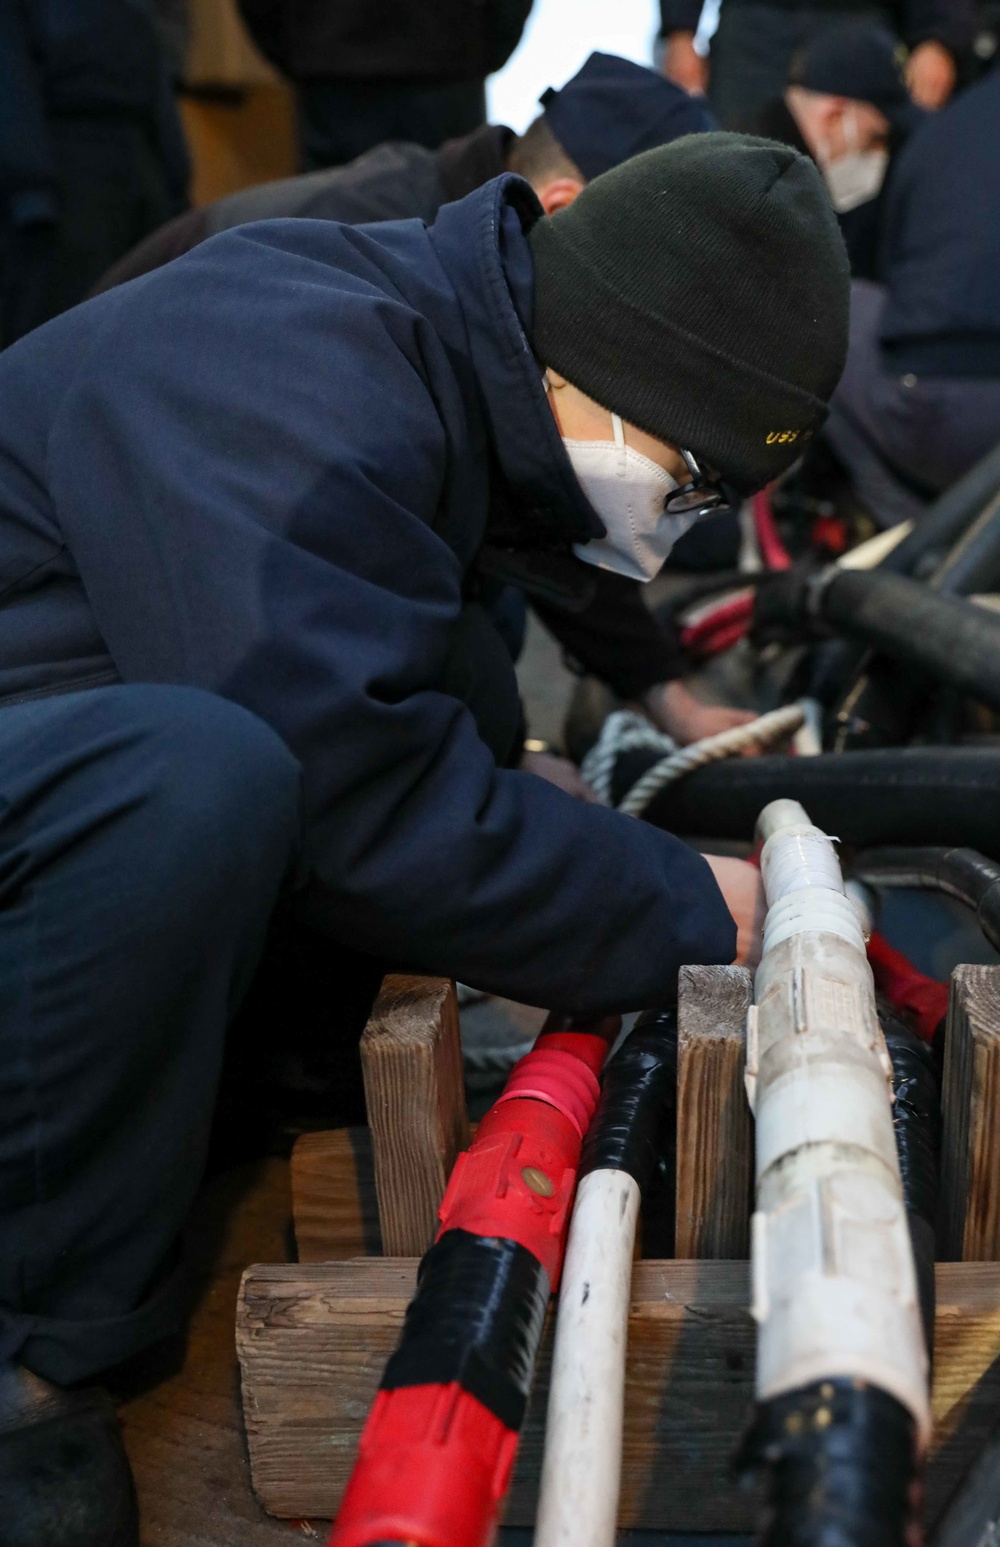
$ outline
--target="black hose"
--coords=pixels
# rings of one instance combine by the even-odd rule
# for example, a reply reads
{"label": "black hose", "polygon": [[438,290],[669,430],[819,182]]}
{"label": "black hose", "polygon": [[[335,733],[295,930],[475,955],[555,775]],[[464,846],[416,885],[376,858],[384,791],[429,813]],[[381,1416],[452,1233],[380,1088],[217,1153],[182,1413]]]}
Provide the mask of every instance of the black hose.
{"label": "black hose", "polygon": [[767,1480],[767,1496],[757,1540],[759,1547],[907,1547],[914,1539],[913,1512],[919,1466],[916,1425],[913,1415],[896,1399],[876,1386],[849,1379],[819,1380],[758,1405],[737,1462],[742,1470],[763,1469]]}
{"label": "black hose", "polygon": [[660,1153],[659,1135],[662,1117],[676,1088],[677,1064],[677,1018],[674,1010],[645,1012],[603,1071],[598,1106],[585,1140],[579,1170],[579,1179],[597,1169],[626,1171],[636,1181],[642,1194],[654,1176]]}
{"label": "black hose", "polygon": [[[967,846],[1000,860],[1000,749],[936,746],[864,751],[795,758],[780,756],[728,759],[697,770],[662,790],[651,802],[644,815],[653,824],[682,835],[751,841],[759,811],[771,800],[784,797],[799,800],[821,828],[856,846],[891,844]],[[612,799],[616,802],[659,757],[654,751],[634,751],[618,757],[612,782]]]}
{"label": "black hose", "polygon": [[579,1176],[597,1168],[624,1169],[638,1182],[642,1196],[642,1238],[645,1256],[673,1257],[675,1232],[677,1017],[675,1009],[646,1011],[604,1069],[600,1100],[583,1148]]}
{"label": "black hose", "polygon": [[840,632],[858,639],[994,708],[1000,708],[1000,615],[955,597],[940,594],[919,583],[899,575],[845,570],[835,572],[823,585],[817,596],[817,614]]}
{"label": "black hose", "polygon": [[993,591],[1000,582],[1000,489],[988,502],[935,570],[929,582],[932,588],[942,593],[967,596],[975,593]]}
{"label": "black hose", "polygon": [[934,1054],[890,1008],[879,1002],[879,1018],[893,1070],[893,1124],[916,1273],[923,1326],[928,1352],[933,1350],[935,1302],[935,1230],[938,1208],[942,1119],[940,1082]]}
{"label": "black hose", "polygon": [[995,448],[934,502],[922,516],[912,532],[882,561],[878,571],[927,578],[982,510],[1000,490],[1000,444]]}
{"label": "black hose", "polygon": [[920,847],[873,849],[854,856],[850,873],[857,879],[871,885],[887,888],[908,888],[938,890],[959,899],[975,912],[985,939],[1000,952],[1000,864],[969,848]]}

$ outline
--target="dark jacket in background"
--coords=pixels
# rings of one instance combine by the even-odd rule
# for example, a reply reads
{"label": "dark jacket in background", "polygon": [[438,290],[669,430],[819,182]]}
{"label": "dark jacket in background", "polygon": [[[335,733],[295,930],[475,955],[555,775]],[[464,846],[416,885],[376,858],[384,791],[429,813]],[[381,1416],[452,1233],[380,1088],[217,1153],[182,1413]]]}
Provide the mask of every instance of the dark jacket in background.
{"label": "dark jacket in background", "polygon": [[887,291],[879,329],[887,368],[893,372],[932,376],[1000,378],[1000,72],[995,68],[986,78],[963,92],[941,112],[931,116],[910,141],[898,162],[887,206],[881,276]]}
{"label": "dark jacket in background", "polygon": [[257,45],[287,76],[296,81],[325,77],[340,80],[481,80],[502,66],[517,45],[533,0],[239,0],[243,16]]}
{"label": "dark jacket in background", "polygon": [[142,0],[0,0],[0,197],[17,218],[18,212],[54,210],[60,173],[50,136],[53,125],[66,120],[124,118],[140,123],[148,133],[162,163],[165,181],[177,204],[184,200],[189,174],[188,156],[170,86],[169,70],[154,13]]}
{"label": "dark jacket in background", "polygon": [[[826,13],[827,25],[843,20],[871,17],[887,23],[911,49],[928,40],[938,41],[959,55],[969,46],[975,21],[975,11],[969,0],[891,0],[883,5],[869,0],[825,0],[813,6],[802,4],[802,0],[763,0],[769,9],[793,13],[814,11]],[[660,0],[661,34],[666,35],[679,30],[696,31],[702,7],[701,0]],[[761,0],[722,0],[723,9],[750,3],[761,4]]]}
{"label": "dark jacket in background", "polygon": [[[701,858],[667,833],[572,799],[533,776],[499,769],[463,704],[442,690],[483,555],[491,549],[554,575],[580,572],[569,546],[601,530],[564,452],[527,336],[534,281],[526,233],[539,211],[527,184],[508,176],[443,209],[432,229],[414,220],[365,227],[301,220],[261,223],[224,234],[169,266],[71,311],[0,358],[0,698],[17,699],[115,681],[193,684],[243,704],[277,730],[303,766],[305,884],[313,918],[343,944],[425,971],[443,971],[520,1000],[583,1010],[657,1004],[670,994],[680,963],[731,960],[735,928]],[[517,700],[513,668],[499,639],[494,660],[498,690]]]}
{"label": "dark jacket in background", "polygon": [[[184,214],[161,228],[114,266],[98,287],[99,293],[161,266],[213,235],[253,220],[290,216],[359,223],[415,217],[432,224],[443,204],[462,198],[502,171],[513,132],[502,126],[487,126],[434,152],[413,144],[383,144],[348,166],[261,185]],[[678,643],[653,619],[636,583],[593,568],[593,598],[583,610],[570,611],[540,596],[533,597],[535,609],[577,665],[608,683],[620,697],[628,698],[680,675],[682,664]]]}
{"label": "dark jacket in background", "polygon": [[115,259],[184,206],[190,168],[162,39],[152,10],[141,0],[0,0],[0,348],[80,300]]}

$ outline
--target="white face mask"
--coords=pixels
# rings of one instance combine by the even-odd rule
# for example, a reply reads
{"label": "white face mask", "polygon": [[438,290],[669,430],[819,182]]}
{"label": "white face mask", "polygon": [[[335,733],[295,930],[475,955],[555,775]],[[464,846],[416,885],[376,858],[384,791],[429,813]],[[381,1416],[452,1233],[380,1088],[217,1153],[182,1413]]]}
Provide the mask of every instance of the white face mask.
{"label": "white face mask", "polygon": [[817,147],[817,159],[834,208],[838,214],[845,214],[876,197],[882,186],[888,169],[889,153],[884,146],[861,151],[858,147],[859,141],[856,109],[851,108],[849,118],[845,117],[845,135],[851,147],[846,154],[834,160],[828,159],[828,147],[825,142]]}
{"label": "white face mask", "polygon": [[625,443],[622,421],[618,415],[611,414],[615,441],[582,441],[564,438],[563,442],[579,484],[608,531],[605,538],[574,545],[573,551],[581,561],[643,582],[654,579],[677,540],[693,523],[693,514],[666,514],[664,508],[665,498],[679,487],[677,481],[661,467]]}

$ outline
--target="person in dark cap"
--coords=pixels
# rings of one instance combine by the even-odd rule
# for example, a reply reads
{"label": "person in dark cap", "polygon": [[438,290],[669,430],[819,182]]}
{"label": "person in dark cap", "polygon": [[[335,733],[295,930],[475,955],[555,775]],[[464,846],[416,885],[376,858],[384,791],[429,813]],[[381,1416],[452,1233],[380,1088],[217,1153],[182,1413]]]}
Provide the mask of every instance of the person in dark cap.
{"label": "person in dark cap", "polygon": [[926,110],[939,110],[955,90],[961,58],[971,49],[979,12],[973,0],[893,0],[893,4],[877,4],[864,0],[823,0],[823,4],[776,0],[723,0],[708,58],[695,51],[694,41],[701,11],[701,0],[660,0],[664,73],[687,90],[706,94],[723,127],[739,127],[783,91],[792,57],[832,27],[858,20],[890,27],[907,47],[906,80],[915,100]]}
{"label": "person in dark cap", "polygon": [[[594,52],[563,88],[543,93],[543,111],[521,137],[502,126],[490,126],[434,151],[415,144],[387,143],[348,166],[267,184],[186,213],[159,229],[113,267],[97,288],[98,293],[163,264],[212,235],[252,220],[284,216],[363,222],[413,217],[432,222],[443,203],[462,197],[503,171],[514,171],[530,182],[547,215],[571,203],[589,180],[644,150],[717,127],[706,105],[651,70],[617,56]],[[601,576],[588,607],[570,612],[543,594],[533,597],[535,609],[574,662],[612,687],[619,699],[640,702],[659,728],[683,745],[753,718],[741,710],[701,703],[681,682],[682,658],[677,640],[655,621],[634,588],[616,576]],[[587,790],[574,766],[530,740],[523,766],[549,775],[585,798]],[[508,639],[516,654],[524,629],[524,603],[508,588],[495,597],[495,609],[506,613]]]}
{"label": "person in dark cap", "polygon": [[[450,669],[471,633],[488,638],[479,584],[498,573],[582,599],[599,568],[630,577],[655,574],[680,531],[780,474],[822,425],[846,349],[848,263],[817,168],[787,146],[713,133],[648,151],[593,180],[570,206],[546,217],[527,182],[507,174],[443,208],[434,224],[270,221],[232,229],[156,272],[66,313],[0,357],[0,544],[7,584],[0,601],[0,1035],[5,1185],[0,1197],[0,1495],[33,1547],[64,1540],[56,1499],[72,1498],[80,1547],[135,1547],[139,1534],[113,1415],[75,1388],[176,1327],[182,1306],[175,1247],[204,1159],[224,1040],[274,918],[318,933],[339,959],[339,993],[359,978],[373,995],[382,964],[452,977],[488,992],[585,1016],[670,1002],[680,964],[754,960],[762,912],[759,873],[736,859],[706,859],[670,835],[507,767],[519,733],[515,673],[498,639],[490,677],[468,685]],[[290,1036],[300,984],[290,976],[272,1039]]]}
{"label": "person in dark cap", "polygon": [[286,217],[338,220],[352,223],[413,217],[432,222],[442,204],[464,196],[503,171],[514,171],[530,182],[548,214],[571,202],[587,181],[636,154],[685,135],[718,127],[707,106],[645,67],[621,57],[595,52],[561,89],[548,89],[540,99],[543,110],[521,137],[503,125],[486,125],[435,150],[416,143],[394,140],[374,148],[348,165],[256,186],[182,215],[161,227],[114,265],[95,288],[97,293],[167,262],[210,236],[252,220]]}
{"label": "person in dark cap", "polygon": [[911,99],[904,77],[906,49],[886,28],[864,20],[828,29],[792,59],[786,90],[740,127],[794,146],[815,160],[826,183],[845,238],[854,276],[866,278],[876,277],[882,212],[890,167],[911,133],[927,116]]}
{"label": "person in dark cap", "polygon": [[854,493],[880,527],[920,517],[931,502],[1000,442],[1000,160],[1000,72],[995,68],[914,134],[897,161],[886,197],[878,283],[858,281],[852,284],[848,365],[833,401],[825,436],[849,474]]}

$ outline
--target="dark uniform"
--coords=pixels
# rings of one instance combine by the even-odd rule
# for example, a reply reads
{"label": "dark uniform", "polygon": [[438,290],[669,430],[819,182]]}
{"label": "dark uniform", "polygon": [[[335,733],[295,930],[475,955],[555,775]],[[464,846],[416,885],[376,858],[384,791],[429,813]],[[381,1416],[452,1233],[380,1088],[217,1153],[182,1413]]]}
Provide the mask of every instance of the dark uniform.
{"label": "dark uniform", "polygon": [[449,138],[467,133],[485,121],[485,77],[502,66],[518,42],[533,0],[336,0],[240,0],[243,15],[259,48],[296,84],[303,168],[307,170],[345,163],[385,140],[401,139],[433,148]]}
{"label": "dark uniform", "polygon": [[[61,1383],[79,1380],[160,1336],[180,1315],[171,1251],[200,1175],[224,1039],[277,897],[342,952],[460,978],[490,991],[585,1012],[662,1003],[682,962],[729,962],[735,954],[735,925],[703,859],[670,835],[568,796],[536,777],[499,768],[518,733],[516,685],[508,653],[475,599],[481,573],[505,562],[557,589],[588,578],[569,547],[600,532],[559,438],[525,328],[533,306],[533,265],[525,233],[539,209],[527,185],[508,176],[445,208],[430,230],[415,220],[362,228],[305,219],[244,226],[55,320],[0,359],[0,993],[0,1081],[4,1105],[0,1207],[0,1352]],[[447,686],[473,635],[480,669],[472,706],[490,705],[480,724]]]}

